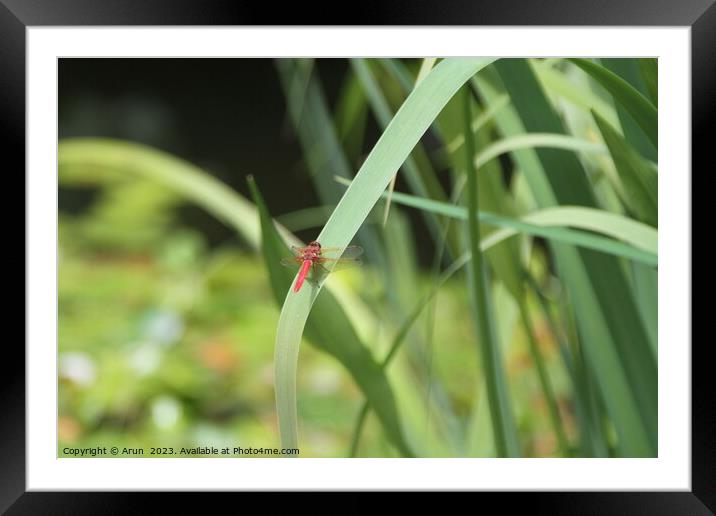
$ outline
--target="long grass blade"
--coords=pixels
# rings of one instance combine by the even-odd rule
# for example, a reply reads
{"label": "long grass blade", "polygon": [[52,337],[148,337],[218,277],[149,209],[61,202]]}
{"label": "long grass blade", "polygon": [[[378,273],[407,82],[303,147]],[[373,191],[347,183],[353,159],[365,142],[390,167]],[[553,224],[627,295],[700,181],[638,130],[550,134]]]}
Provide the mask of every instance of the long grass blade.
{"label": "long grass blade", "polygon": [[434,66],[438,58],[426,58],[422,60],[421,64],[415,83],[416,86],[424,79]]}
{"label": "long grass blade", "polygon": [[658,60],[655,58],[639,58],[639,64],[640,72],[648,93],[650,101],[656,106],[658,106]]}
{"label": "long grass blade", "polygon": [[593,112],[595,119],[608,147],[617,170],[619,174],[619,178],[623,188],[622,200],[629,212],[633,213],[636,218],[652,226],[656,227],[658,223],[658,176],[654,166],[648,162],[632,148],[626,140],[607,122]]}
{"label": "long grass blade", "polygon": [[364,142],[368,111],[367,100],[360,83],[354,74],[349,74],[342,88],[335,110],[334,118],[337,136],[349,163],[356,166],[359,162]]}
{"label": "long grass blade", "polygon": [[570,61],[586,72],[612,94],[616,100],[633,118],[641,129],[647,135],[654,146],[658,146],[658,117],[656,107],[641,93],[622,78],[604,67],[586,59],[578,58],[571,58]]}
{"label": "long grass blade", "polygon": [[[362,85],[376,119],[383,130],[390,124],[393,114],[386,98],[377,83],[366,59],[350,59],[351,66]],[[405,174],[405,178],[412,191],[416,194],[442,200],[447,198],[435,175],[430,171],[423,173],[412,156],[408,156],[401,168]],[[426,221],[435,241],[439,234],[440,221],[430,214],[426,214]],[[389,184],[383,221],[384,226],[389,213],[391,194],[394,188],[396,177],[394,175]]]}
{"label": "long grass blade", "polygon": [[[335,209],[318,238],[323,245],[331,247],[344,247],[349,244],[380,197],[387,185],[444,105],[467,80],[478,71],[491,63],[495,59],[451,59],[440,62],[413,91],[385,130]],[[312,306],[319,294],[323,280],[313,285],[306,285],[297,293],[289,292],[284,302],[279,319],[276,342],[276,372],[277,406],[282,445],[286,447],[299,441],[297,435],[295,381],[299,343]]]}
{"label": "long grass blade", "polygon": [[[652,456],[656,453],[657,405],[657,380],[655,359],[650,350],[647,336],[630,287],[618,262],[611,256],[587,250],[577,250],[561,244],[553,244],[552,248],[561,274],[569,291],[584,344],[585,354],[598,382],[602,397],[617,431],[621,453],[627,456]],[[512,154],[524,173],[539,203],[544,207],[556,204],[594,206],[595,200],[584,170],[573,154],[554,149],[519,150]],[[518,117],[504,109],[496,116],[498,125],[505,136],[530,132],[564,133],[563,126],[545,96],[528,64],[518,58],[498,61],[495,67],[504,86],[510,95]]]}
{"label": "long grass blade", "polygon": [[[495,113],[509,104],[509,97],[505,94],[501,100],[496,102],[486,110],[478,115],[473,121],[471,127],[473,133],[477,133],[493,121]],[[464,143],[464,135],[460,132],[445,146],[448,153],[456,153]]]}
{"label": "long grass blade", "polygon": [[472,297],[473,316],[477,331],[478,343],[487,390],[487,394],[493,428],[493,435],[498,456],[505,457],[514,457],[520,455],[519,445],[499,344],[492,323],[491,310],[488,303],[487,272],[480,245],[480,230],[477,215],[479,211],[478,198],[477,175],[473,161],[474,151],[473,137],[471,128],[472,118],[470,104],[472,100],[469,89],[465,89],[464,123],[466,166],[468,178],[467,184],[468,226],[469,244],[472,257],[468,267],[469,287]]}
{"label": "long grass blade", "polygon": [[546,93],[561,100],[566,101],[583,111],[593,110],[613,125],[619,125],[619,119],[616,111],[609,101],[605,100],[585,84],[581,85],[577,84],[563,72],[555,69],[554,64],[539,60],[533,59],[529,61]]}
{"label": "long grass blade", "polygon": [[[315,188],[323,204],[335,206],[342,194],[330,178],[337,175],[347,178],[353,177],[352,170],[340,144],[320,81],[313,69],[313,59],[278,59],[276,63],[286,99],[289,115],[300,143]],[[385,255],[382,243],[373,224],[361,228],[358,238],[372,261],[381,265],[380,270],[385,270]],[[384,281],[391,281],[388,276]]]}
{"label": "long grass blade", "polygon": [[576,152],[605,154],[608,152],[605,146],[577,138],[572,136],[556,134],[544,134],[532,133],[530,134],[518,135],[502,139],[495,142],[480,151],[475,157],[475,168],[479,169],[487,163],[503,154],[509,153],[519,149],[532,148],[550,148],[566,150]]}
{"label": "long grass blade", "polygon": [[[645,133],[626,107],[615,101],[615,106],[618,117],[618,124],[608,120],[615,127],[621,126],[622,132],[625,138],[638,152],[655,163],[658,159],[656,146]],[[620,77],[643,95],[656,107],[658,106],[656,98],[650,95],[648,86],[645,81],[640,64],[645,59],[601,58],[600,63],[607,69]],[[655,58],[650,60],[656,65]]]}
{"label": "long grass blade", "polygon": [[[502,240],[521,233],[545,238],[559,242],[568,243],[635,260],[652,266],[658,263],[657,246],[657,233],[652,227],[620,215],[593,208],[573,206],[559,206],[536,211],[517,219],[502,216],[488,212],[480,212],[477,217],[483,223],[503,228],[499,235]],[[396,192],[393,195],[395,203],[424,210],[429,210],[450,217],[462,220],[468,220],[468,210],[462,207]],[[601,233],[613,238],[607,238],[585,232],[568,229],[568,226]]]}
{"label": "long grass blade", "polygon": [[[397,418],[397,411],[391,387],[381,368],[358,337],[340,303],[327,291],[317,300],[313,309],[313,316],[306,322],[306,334],[310,341],[324,351],[333,356],[347,369],[365,395],[367,401],[374,409],[390,440],[403,455],[410,456],[412,452],[403,434],[400,422]],[[294,273],[280,265],[281,256],[290,255],[289,249],[275,230],[266,206],[254,181],[250,179],[249,185],[259,212],[262,234],[262,250],[275,298],[279,303],[286,290],[290,288]],[[277,348],[276,353],[277,374],[288,376],[293,381],[277,382],[277,399],[285,397],[295,398],[295,379],[296,369],[286,366],[297,360],[297,348],[294,355],[280,356],[281,349]],[[283,414],[281,425],[297,425],[297,415],[295,405],[293,411]],[[293,392],[284,390],[278,389],[293,389]]]}

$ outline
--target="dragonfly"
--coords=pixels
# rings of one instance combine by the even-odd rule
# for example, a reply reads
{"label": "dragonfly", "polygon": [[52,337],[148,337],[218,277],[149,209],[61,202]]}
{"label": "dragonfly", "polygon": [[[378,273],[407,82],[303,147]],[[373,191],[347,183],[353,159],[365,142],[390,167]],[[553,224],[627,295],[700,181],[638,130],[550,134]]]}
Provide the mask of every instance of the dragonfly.
{"label": "dragonfly", "polygon": [[360,265],[362,261],[358,257],[363,253],[363,249],[356,245],[345,247],[322,247],[320,243],[314,240],[304,247],[290,246],[294,256],[281,259],[282,265],[292,268],[299,268],[299,273],[292,291],[299,292],[305,280],[309,277],[309,273],[312,273],[311,277],[315,279],[330,272]]}

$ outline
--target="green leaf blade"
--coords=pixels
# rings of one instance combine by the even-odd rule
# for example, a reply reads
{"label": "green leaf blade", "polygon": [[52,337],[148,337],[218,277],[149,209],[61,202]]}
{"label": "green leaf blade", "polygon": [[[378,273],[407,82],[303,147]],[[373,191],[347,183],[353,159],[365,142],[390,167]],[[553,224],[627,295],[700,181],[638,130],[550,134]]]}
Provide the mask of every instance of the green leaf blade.
{"label": "green leaf blade", "polygon": [[465,89],[464,98],[464,130],[468,199],[468,239],[472,259],[468,265],[469,288],[472,300],[473,318],[477,331],[478,346],[482,360],[482,367],[484,374],[497,454],[501,457],[520,457],[519,442],[516,432],[513,412],[496,331],[492,326],[487,286],[487,271],[480,244],[480,226],[478,222],[478,191],[477,172],[474,162],[474,144],[471,126],[472,118],[470,105],[471,99],[469,89]]}
{"label": "green leaf blade", "polygon": [[[403,434],[392,389],[381,367],[361,341],[339,302],[329,291],[316,300],[309,317],[307,311],[282,312],[281,317],[290,317],[279,322],[279,331],[292,331],[296,328],[305,328],[309,341],[338,360],[352,376],[376,413],[390,440],[404,456],[411,456],[412,452]],[[281,416],[279,420],[283,447],[298,447],[297,433],[298,419],[296,409],[296,376],[299,346],[277,346],[275,352],[275,375],[285,381],[276,382],[276,397]],[[258,208],[261,225],[263,254],[276,302],[280,303],[285,292],[292,286],[294,273],[280,264],[280,259],[291,253],[275,229],[267,208],[254,181],[250,179],[249,184],[255,202]],[[307,281],[299,292],[290,294],[297,296],[305,295],[309,300],[316,286]],[[276,339],[290,340],[291,335],[279,334]]]}
{"label": "green leaf blade", "polygon": [[626,81],[611,71],[586,59],[574,58],[569,60],[589,74],[611,93],[624,109],[627,110],[655,147],[658,145],[658,116],[656,107],[643,95]]}
{"label": "green leaf blade", "polygon": [[[580,332],[584,339],[584,350],[588,366],[592,368],[605,404],[616,428],[622,453],[628,456],[655,456],[657,441],[657,368],[633,293],[620,265],[613,257],[587,250],[578,250],[563,244],[552,244],[553,253],[570,295]],[[573,154],[554,149],[518,150],[514,155],[523,170],[539,204],[544,208],[557,204],[595,207],[595,199],[585,172]],[[494,64],[500,76],[491,78],[502,82],[510,95],[515,109],[512,118],[506,119],[504,110],[497,114],[498,125],[505,136],[529,132],[565,133],[561,121],[548,101],[528,64],[519,59],[505,59]],[[656,132],[656,117],[653,111],[653,126],[650,130]]]}
{"label": "green leaf blade", "polygon": [[[396,114],[358,172],[351,186],[342,197],[318,238],[325,247],[344,247],[349,244],[380,197],[391,178],[398,170],[445,104],[472,75],[495,60],[493,59],[449,59],[438,64],[412,92]],[[295,390],[295,367],[294,350],[298,349],[306,320],[322,286],[322,281],[296,293],[288,292],[282,307],[277,330],[276,357],[282,359],[281,370],[277,369],[277,408],[279,416],[282,443],[297,442],[297,425],[293,415],[295,411],[295,397],[290,397]]]}
{"label": "green leaf blade", "polygon": [[643,157],[638,154],[618,132],[596,113],[592,113],[608,147],[620,178],[623,189],[622,198],[625,205],[640,220],[655,227],[658,223],[658,177],[656,172]]}

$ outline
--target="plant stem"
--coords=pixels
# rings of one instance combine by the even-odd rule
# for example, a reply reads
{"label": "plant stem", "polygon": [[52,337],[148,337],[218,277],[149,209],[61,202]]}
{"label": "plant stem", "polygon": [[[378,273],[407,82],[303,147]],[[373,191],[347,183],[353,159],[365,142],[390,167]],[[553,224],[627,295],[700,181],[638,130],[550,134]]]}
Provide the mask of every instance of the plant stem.
{"label": "plant stem", "polygon": [[502,366],[499,346],[489,312],[485,263],[480,244],[480,230],[477,214],[479,210],[478,199],[478,189],[474,158],[475,154],[473,136],[471,129],[471,95],[468,87],[464,91],[464,125],[468,199],[468,227],[469,243],[472,259],[468,265],[469,275],[469,285],[473,299],[473,316],[476,327],[479,347],[485,379],[496,450],[500,457],[513,457],[519,455],[519,447],[507,387]]}

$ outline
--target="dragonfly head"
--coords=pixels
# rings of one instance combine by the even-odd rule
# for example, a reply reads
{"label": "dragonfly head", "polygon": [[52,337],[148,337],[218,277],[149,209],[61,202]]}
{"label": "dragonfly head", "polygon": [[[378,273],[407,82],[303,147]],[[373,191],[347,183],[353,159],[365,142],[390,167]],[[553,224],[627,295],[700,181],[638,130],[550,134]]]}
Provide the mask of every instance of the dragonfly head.
{"label": "dragonfly head", "polygon": [[314,240],[314,241],[309,242],[308,247],[314,247],[318,249],[319,251],[321,248],[321,244],[317,241]]}

